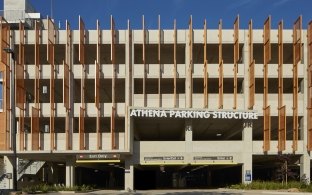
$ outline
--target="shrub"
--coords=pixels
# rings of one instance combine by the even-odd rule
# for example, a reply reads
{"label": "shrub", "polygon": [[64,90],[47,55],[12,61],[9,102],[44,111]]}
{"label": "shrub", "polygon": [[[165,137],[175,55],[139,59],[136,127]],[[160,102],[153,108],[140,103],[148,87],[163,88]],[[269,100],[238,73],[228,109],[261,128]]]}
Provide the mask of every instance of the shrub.
{"label": "shrub", "polygon": [[58,191],[70,191],[87,192],[93,190],[93,187],[88,185],[77,186],[69,187],[58,185],[53,185],[41,184],[37,184],[39,185],[28,186],[22,189],[23,192],[32,193],[44,193]]}

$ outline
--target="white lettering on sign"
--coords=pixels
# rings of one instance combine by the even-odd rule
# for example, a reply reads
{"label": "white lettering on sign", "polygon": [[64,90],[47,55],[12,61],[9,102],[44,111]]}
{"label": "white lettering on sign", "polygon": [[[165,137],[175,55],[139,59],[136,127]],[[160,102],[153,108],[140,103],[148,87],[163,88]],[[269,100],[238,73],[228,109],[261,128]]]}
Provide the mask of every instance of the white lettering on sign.
{"label": "white lettering on sign", "polygon": [[220,119],[258,119],[258,114],[257,112],[247,111],[206,111],[184,110],[167,110],[147,109],[131,109],[130,113],[130,117],[140,117],[161,118],[202,118],[209,119],[207,118]]}

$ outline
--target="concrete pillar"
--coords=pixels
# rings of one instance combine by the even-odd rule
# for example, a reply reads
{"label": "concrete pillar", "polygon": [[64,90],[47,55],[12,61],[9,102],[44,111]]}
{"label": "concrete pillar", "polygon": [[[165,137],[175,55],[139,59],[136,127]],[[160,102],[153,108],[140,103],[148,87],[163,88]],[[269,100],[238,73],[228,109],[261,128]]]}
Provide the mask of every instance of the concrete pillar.
{"label": "concrete pillar", "polygon": [[242,163],[243,161],[242,170],[242,183],[251,183],[252,181],[252,122],[250,121],[244,121],[243,125],[244,125],[242,133],[243,146],[242,157]]}
{"label": "concrete pillar", "polygon": [[302,181],[305,179],[307,179],[306,182],[310,183],[310,156],[306,153],[304,154],[300,157],[300,177]]}
{"label": "concrete pillar", "polygon": [[[307,151],[308,137],[307,138],[308,132],[307,125],[307,117],[309,117],[307,111],[307,109],[303,109],[304,117],[299,121],[300,137],[303,141],[303,154],[300,158],[300,177],[301,179],[306,178],[308,183],[310,183],[310,152]],[[303,62],[302,61],[304,67],[302,69],[307,70],[308,66],[307,63],[303,63],[309,61],[308,60],[308,56],[307,39],[303,39],[303,44],[306,46],[301,48],[303,48],[303,58],[304,58]],[[304,85],[300,87],[301,94],[305,90],[303,86],[308,86],[308,82],[307,78],[308,76],[307,71],[304,71],[303,71],[305,80],[299,84]],[[303,97],[304,97],[303,103],[304,102],[303,108],[307,108],[308,106],[308,92],[306,92]],[[303,37],[306,37],[306,31],[303,32]]]}
{"label": "concrete pillar", "polygon": [[13,157],[4,156],[4,173],[8,175],[1,181],[1,189],[13,189],[13,181],[14,177],[13,172]]}
{"label": "concrete pillar", "polygon": [[126,191],[130,191],[134,190],[134,169],[133,162],[129,160],[126,160],[125,163],[125,189]]}
{"label": "concrete pillar", "polygon": [[186,119],[185,122],[185,136],[186,152],[190,152],[194,151],[192,149],[192,144],[193,136],[192,131],[193,133],[192,120],[190,119]]}
{"label": "concrete pillar", "polygon": [[75,163],[72,161],[68,161],[70,162],[66,162],[66,187],[73,187],[75,184]]}

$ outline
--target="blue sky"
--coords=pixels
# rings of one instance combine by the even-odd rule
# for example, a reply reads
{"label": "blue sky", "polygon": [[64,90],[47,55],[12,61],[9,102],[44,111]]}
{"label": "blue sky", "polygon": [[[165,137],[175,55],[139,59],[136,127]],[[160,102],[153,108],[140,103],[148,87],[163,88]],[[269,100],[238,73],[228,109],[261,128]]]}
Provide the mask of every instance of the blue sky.
{"label": "blue sky", "polygon": [[[253,18],[254,28],[262,28],[264,22],[268,15],[272,15],[272,28],[276,28],[279,21],[283,19],[285,28],[292,28],[292,25],[299,15],[303,15],[303,27],[306,28],[309,21],[312,20],[312,0],[29,0],[39,13],[40,11],[43,17],[51,15],[51,11],[56,22],[60,21],[64,29],[65,20],[68,19],[73,30],[78,28],[78,16],[81,15],[88,29],[95,29],[96,25],[96,20],[100,19],[101,29],[109,27],[110,15],[113,15],[117,29],[123,29],[127,28],[127,19],[130,19],[132,29],[142,29],[142,15],[145,15],[145,21],[147,29],[153,29],[157,28],[158,15],[161,15],[161,28],[166,29],[172,29],[174,19],[177,19],[177,28],[187,28],[190,15],[193,15],[193,24],[194,28],[203,28],[203,22],[206,17],[208,24],[208,28],[217,28],[219,19],[223,20],[223,28],[228,29],[233,28],[233,23],[238,13],[240,16],[240,28],[247,28],[249,20]],[[3,0],[1,0],[1,6],[3,6]]]}

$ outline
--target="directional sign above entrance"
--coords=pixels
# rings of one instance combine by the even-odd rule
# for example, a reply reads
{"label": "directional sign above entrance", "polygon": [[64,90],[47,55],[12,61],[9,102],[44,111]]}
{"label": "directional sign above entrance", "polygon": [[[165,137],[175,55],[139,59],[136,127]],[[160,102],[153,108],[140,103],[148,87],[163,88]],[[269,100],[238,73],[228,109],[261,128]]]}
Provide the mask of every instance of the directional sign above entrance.
{"label": "directional sign above entrance", "polygon": [[80,154],[76,155],[76,162],[79,163],[89,163],[106,162],[120,162],[120,154]]}

